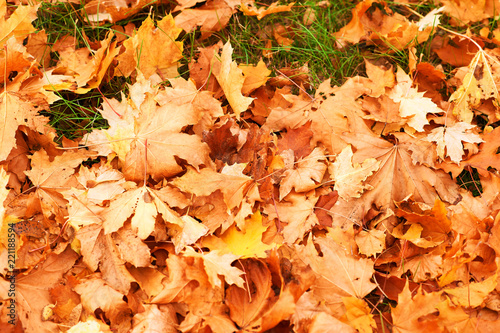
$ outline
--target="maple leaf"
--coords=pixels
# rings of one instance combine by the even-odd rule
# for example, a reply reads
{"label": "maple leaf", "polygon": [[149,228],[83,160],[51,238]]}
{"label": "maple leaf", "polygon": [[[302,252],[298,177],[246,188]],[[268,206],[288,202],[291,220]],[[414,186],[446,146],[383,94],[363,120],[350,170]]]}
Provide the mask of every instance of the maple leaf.
{"label": "maple leaf", "polygon": [[468,284],[461,287],[453,288],[444,288],[443,291],[452,296],[452,302],[465,307],[476,307],[481,305],[484,301],[487,295],[495,289],[496,284],[497,274],[491,276],[483,281],[479,282],[472,282]]}
{"label": "maple leaf", "polygon": [[314,213],[315,205],[318,200],[318,196],[315,195],[314,191],[310,191],[304,194],[292,192],[283,200],[275,204],[273,203],[269,204],[264,208],[264,212],[267,214],[269,219],[277,219],[281,222],[285,222],[289,223],[283,228],[284,241],[289,244],[293,244],[298,240],[302,240],[303,236],[315,226],[319,223],[317,216]]}
{"label": "maple leaf", "polygon": [[176,212],[169,208],[159,197],[155,190],[145,186],[129,190],[117,196],[110,204],[108,208],[103,211],[101,215],[104,220],[103,224],[105,235],[114,232],[121,228],[126,220],[133,215],[131,219],[131,225],[134,230],[137,230],[137,234],[141,239],[145,239],[153,232],[155,225],[157,216],[161,214],[164,220],[169,223],[183,226],[183,222]]}
{"label": "maple leaf", "polygon": [[214,74],[223,90],[226,98],[231,106],[232,109],[236,116],[238,120],[241,113],[247,110],[254,98],[244,97],[241,92],[245,81],[245,78],[242,70],[238,68],[236,62],[231,59],[233,51],[232,47],[229,41],[224,45],[220,59],[220,61],[214,59],[212,63],[214,66]]}
{"label": "maple leaf", "polygon": [[[237,10],[229,4],[227,0],[210,0],[203,5],[194,9],[190,8],[183,9],[181,13],[175,17],[176,25],[180,27],[188,33],[195,29],[197,26],[201,27],[201,39],[205,39],[212,35],[213,33],[221,30],[228,24],[231,17]],[[190,2],[189,7],[194,6],[197,1]]]}
{"label": "maple leaf", "polygon": [[346,314],[345,316],[346,320],[349,324],[360,332],[372,332],[372,328],[376,328],[376,324],[370,309],[368,305],[364,300],[353,297],[344,297],[342,300],[346,308]]}
{"label": "maple leaf", "polygon": [[[472,109],[480,104],[481,99],[486,99],[493,98],[497,104],[499,100],[499,95],[488,59],[494,57],[487,55],[484,50],[480,49],[474,57],[468,67],[468,71],[462,81],[463,81],[462,85],[450,96],[449,101],[454,103],[453,114],[457,116],[459,120],[463,121],[470,124],[474,115]],[[476,75],[478,75],[478,79],[476,79]]]}
{"label": "maple leaf", "polygon": [[432,209],[421,204],[409,202],[401,202],[396,204],[398,208],[396,211],[397,216],[406,218],[407,224],[419,227],[419,236],[415,239],[408,239],[416,245],[422,247],[433,247],[440,244],[448,239],[448,233],[451,232],[451,222],[447,217],[447,211],[443,202],[438,199],[436,199],[434,206]]}
{"label": "maple leaf", "polygon": [[434,331],[438,330],[436,317],[425,317],[434,312],[437,305],[440,303],[441,293],[431,293],[427,294],[417,291],[416,295],[412,298],[412,293],[410,290],[410,283],[406,282],[405,287],[398,297],[398,305],[392,309],[392,316],[395,332],[410,332],[427,330],[430,331]]}
{"label": "maple leaf", "polygon": [[437,143],[437,152],[439,157],[443,160],[445,159],[445,147],[446,149],[446,156],[449,156],[452,161],[458,164],[460,164],[464,153],[462,143],[462,141],[472,143],[478,143],[483,142],[480,136],[474,133],[466,132],[476,127],[475,126],[464,122],[458,122],[451,126],[434,128],[427,136],[424,140]]}
{"label": "maple leaf", "polygon": [[208,279],[212,286],[220,288],[222,287],[222,280],[217,276],[222,275],[227,283],[231,285],[233,284],[239,287],[243,288],[244,280],[240,275],[244,275],[244,272],[237,268],[230,265],[239,257],[230,253],[219,254],[218,250],[211,251],[208,253],[197,253],[190,247],[186,247],[183,255],[190,257],[197,257],[202,258],[205,270],[208,276]]}
{"label": "maple leaf", "polygon": [[245,65],[241,64],[238,66],[242,71],[245,79],[242,88],[242,94],[247,95],[249,94],[258,88],[265,85],[268,79],[271,72],[266,66],[264,62],[261,59],[255,66],[249,65]]}
{"label": "maple leaf", "polygon": [[482,134],[483,142],[479,146],[479,153],[474,155],[466,160],[460,162],[460,166],[464,167],[469,165],[477,169],[479,173],[483,176],[487,176],[489,172],[488,173],[488,168],[491,167],[500,170],[500,155],[497,154],[498,148],[500,145],[499,138],[500,140],[500,129],[496,128],[488,133]]}
{"label": "maple leaf", "polygon": [[318,244],[323,255],[322,257],[318,256],[313,244],[313,238],[309,236],[308,243],[305,247],[301,246],[296,246],[297,251],[304,262],[308,264],[320,279],[324,279],[329,284],[333,284],[347,294],[355,297],[362,298],[372,291],[377,286],[370,281],[371,277],[374,272],[373,263],[370,259],[357,258],[349,254],[348,251],[331,239],[326,237],[315,237],[314,243]]}
{"label": "maple leaf", "polygon": [[496,13],[495,9],[498,4],[496,0],[471,0],[467,2],[462,2],[454,0],[444,0],[440,2],[444,5],[444,12],[451,16],[454,24],[465,25],[471,22],[479,21],[486,18],[493,17]]}
{"label": "maple leaf", "polygon": [[218,237],[213,235],[203,238],[203,245],[213,250],[217,249],[221,253],[231,253],[243,259],[252,257],[261,258],[267,258],[267,251],[275,247],[274,245],[269,245],[262,242],[263,233],[268,229],[262,225],[262,217],[260,212],[256,212],[249,218],[245,220],[244,231],[238,230],[235,225],[233,225]]}
{"label": "maple leaf", "polygon": [[343,137],[357,149],[353,156],[353,162],[358,163],[370,158],[375,158],[381,162],[379,170],[367,179],[367,183],[373,186],[372,190],[366,192],[358,199],[347,201],[340,199],[331,210],[334,221],[345,221],[345,217],[348,217],[346,223],[350,224],[354,221],[360,221],[373,204],[377,207],[395,209],[394,201],[401,201],[410,194],[414,200],[433,205],[437,197],[452,204],[458,202],[460,198],[457,185],[446,173],[413,163],[409,148],[414,140],[405,133],[397,133],[398,144],[393,144],[374,135],[370,130],[366,129],[359,129],[357,133],[345,133]]}
{"label": "maple leaf", "polygon": [[[112,42],[115,33],[111,32],[101,43],[100,47],[95,51],[85,47],[76,50],[69,48],[59,51],[60,59],[56,68],[60,71],[64,71],[60,74],[65,74],[73,77],[77,87],[70,89],[79,94],[84,94],[95,88],[99,87],[102,80],[115,57],[120,52],[116,45],[116,41]],[[52,86],[57,89],[57,83]],[[61,88],[67,88],[66,85]]]}
{"label": "maple leaf", "polygon": [[418,28],[419,26],[419,31],[423,31],[426,27],[431,26],[434,28],[440,24],[440,19],[442,15],[443,14],[439,14],[446,8],[442,7],[441,8],[437,8],[432,10],[426,15],[418,22],[417,23]]}
{"label": "maple leaf", "polygon": [[58,189],[61,189],[75,172],[75,168],[88,158],[95,155],[90,151],[83,152],[79,151],[69,151],[59,156],[54,157],[52,161],[45,150],[41,150],[34,153],[31,157],[31,170],[25,171],[26,176],[28,177],[36,188],[36,194],[40,202],[42,211],[47,220],[54,213],[58,219],[66,215],[66,201]]}
{"label": "maple leaf", "polygon": [[198,172],[191,168],[182,176],[173,180],[172,184],[186,192],[192,193],[198,196],[205,196],[214,192],[218,189],[223,193],[225,203],[230,210],[240,205],[245,195],[250,192],[251,188],[254,186],[252,178],[241,173],[246,166],[234,164],[233,166],[227,166],[219,173],[208,168],[202,169]]}
{"label": "maple leaf", "polygon": [[[115,75],[129,77],[136,68],[147,78],[157,72],[163,80],[178,76],[177,68],[178,62],[182,58],[183,44],[175,41],[183,29],[176,27],[173,17],[167,14],[162,20],[157,23],[156,29],[150,16],[143,21],[139,29],[135,32],[133,36],[123,42],[125,48],[125,52],[119,55],[117,59],[119,63],[115,70]],[[162,48],[162,52],[157,51]]]}
{"label": "maple leaf", "polygon": [[[35,332],[52,332],[57,331],[57,325],[50,321],[42,321],[41,313],[43,309],[47,304],[51,304],[50,299],[49,289],[53,288],[62,277],[73,265],[79,256],[71,249],[67,249],[58,255],[53,253],[49,255],[37,267],[26,273],[17,274],[15,278],[16,283],[15,296],[16,311],[18,312],[18,320],[20,320],[25,330]],[[1,278],[0,281],[0,296],[2,299],[9,300],[10,281]],[[4,302],[4,307],[8,302]]]}
{"label": "maple leaf", "polygon": [[272,278],[271,273],[266,265],[261,260],[249,259],[245,261],[244,269],[247,273],[247,277],[245,282],[246,288],[241,287],[231,286],[227,289],[226,303],[229,307],[231,319],[240,327],[246,330],[251,330],[266,331],[273,327],[283,320],[286,320],[294,311],[294,300],[292,294],[287,290],[281,292],[277,297],[272,290]]}
{"label": "maple leaf", "polygon": [[330,175],[330,176],[335,182],[335,189],[337,192],[344,200],[349,201],[350,196],[351,197],[359,198],[364,190],[369,190],[373,188],[370,184],[362,185],[362,182],[366,180],[371,174],[379,169],[380,162],[373,158],[366,159],[362,164],[352,164],[352,159],[353,153],[350,145],[347,145],[337,157],[334,163],[328,166]]}
{"label": "maple leaf", "polygon": [[[179,105],[169,104],[158,106],[152,95],[156,92],[151,86],[151,82],[141,78],[130,89],[131,93],[130,97],[133,107],[129,105],[125,99],[121,103],[115,102],[103,103],[102,115],[110,124],[110,129],[94,131],[87,136],[87,143],[95,145],[100,154],[107,155],[114,151],[122,162],[125,176],[129,179],[140,181],[144,179],[145,175],[150,174],[155,178],[167,177],[175,175],[183,170],[176,160],[174,155],[184,159],[193,166],[197,167],[203,164],[211,165],[208,146],[202,142],[198,136],[180,132],[184,127],[197,122],[201,117],[201,110],[194,107],[189,103]],[[143,159],[143,163],[136,162]]]}
{"label": "maple leaf", "polygon": [[107,318],[111,321],[111,328],[117,328],[121,323],[127,327],[131,316],[131,310],[127,304],[123,299],[124,295],[107,285],[104,280],[101,279],[98,273],[95,273],[79,284],[74,289],[81,297],[83,308],[90,313],[93,313],[99,309],[105,313]]}
{"label": "maple leaf", "polygon": [[419,26],[409,21],[403,16],[397,13],[393,13],[385,4],[380,6],[372,6],[376,2],[372,0],[365,0],[357,4],[357,5],[352,11],[352,17],[351,21],[337,32],[333,34],[342,48],[347,43],[357,43],[363,39],[376,44],[391,51],[404,49],[412,47],[416,42],[421,43],[427,40],[431,32],[433,32],[433,27],[429,26],[422,31],[419,31]]}
{"label": "maple leaf", "polygon": [[383,231],[374,229],[375,230],[370,230],[366,231],[362,230],[358,235],[357,234],[355,240],[358,247],[358,251],[362,254],[368,256],[373,256],[383,251],[385,247],[385,234]]}
{"label": "maple leaf", "polygon": [[366,78],[357,77],[348,79],[341,87],[331,87],[329,79],[325,81],[318,87],[313,101],[309,96],[301,95],[297,96],[289,94],[281,96],[292,105],[284,107],[280,106],[273,108],[267,117],[263,129],[274,131],[279,131],[285,129],[295,129],[306,124],[309,120],[311,123],[311,130],[314,134],[310,144],[316,146],[320,143],[323,143],[329,154],[339,154],[346,145],[341,134],[350,130],[349,126],[351,122],[355,122],[358,114],[362,114],[361,105],[356,100],[366,93],[370,93],[370,88],[366,87],[365,83],[372,81]]}
{"label": "maple leaf", "polygon": [[173,307],[163,307],[159,308],[157,304],[144,304],[145,312],[135,314],[133,320],[134,321],[131,333],[153,332],[178,333],[177,326],[178,324],[177,315]]}
{"label": "maple leaf", "polygon": [[351,20],[346,26],[342,27],[339,31],[334,33],[333,36],[339,41],[342,46],[345,46],[343,41],[355,44],[359,42],[364,35],[365,31],[364,27],[361,21],[361,19],[365,13],[371,6],[373,2],[372,0],[366,0],[357,4],[356,7],[351,10],[352,16]]}
{"label": "maple leaf", "polygon": [[10,152],[16,145],[15,133],[19,126],[24,125],[33,130],[43,133],[45,132],[44,127],[48,122],[48,118],[39,115],[38,112],[49,107],[42,100],[37,106],[35,100],[31,100],[26,96],[19,95],[18,93],[3,91],[0,95],[0,117],[2,120],[2,125],[0,128],[0,160],[3,161],[6,159]]}
{"label": "maple leaf", "polygon": [[[207,304],[222,302],[223,299],[220,288],[214,288],[208,277],[204,261],[199,253],[193,256],[177,255],[173,253],[169,253],[166,263],[169,274],[167,279],[163,279],[161,292],[152,299],[150,303],[164,304],[174,302],[184,303],[189,305],[193,305],[199,309]],[[216,270],[211,270],[209,274],[212,274],[213,282],[216,285],[220,279],[217,275]],[[212,269],[210,261],[208,263],[209,269]],[[215,258],[217,254],[209,258]]]}
{"label": "maple leaf", "polygon": [[280,201],[294,189],[297,192],[307,192],[319,186],[327,167],[327,166],[324,162],[326,158],[323,149],[319,148],[314,148],[310,155],[299,160],[294,167],[286,170],[283,174],[283,178],[280,183]]}
{"label": "maple leaf", "polygon": [[409,118],[406,123],[418,132],[423,132],[425,125],[429,124],[426,117],[427,113],[440,113],[444,111],[437,106],[430,98],[424,97],[424,92],[418,92],[417,88],[412,88],[412,79],[399,67],[396,75],[398,83],[394,87],[388,96],[393,100],[400,103],[399,111],[402,118]]}
{"label": "maple leaf", "polygon": [[148,266],[150,254],[145,244],[138,240],[136,235],[129,229],[114,235],[105,235],[101,225],[93,224],[84,227],[79,230],[76,235],[81,244],[81,251],[84,259],[83,261],[90,270],[95,271],[99,268],[102,273],[102,277],[110,287],[126,295],[130,288],[130,283],[136,281],[125,266],[125,262],[129,262],[136,266]]}
{"label": "maple leaf", "polygon": [[104,2],[97,0],[87,2],[84,8],[86,14],[84,18],[93,24],[100,23],[106,21],[113,23],[129,17],[135,14],[152,2],[149,0],[127,0]]}
{"label": "maple leaf", "polygon": [[31,22],[37,18],[37,11],[40,5],[39,3],[33,6],[18,6],[8,19],[5,18],[7,11],[7,4],[5,0],[0,3],[0,15],[3,17],[0,20],[0,46],[3,47],[5,42],[13,35],[18,42],[21,42],[25,39],[28,34],[36,31]]}

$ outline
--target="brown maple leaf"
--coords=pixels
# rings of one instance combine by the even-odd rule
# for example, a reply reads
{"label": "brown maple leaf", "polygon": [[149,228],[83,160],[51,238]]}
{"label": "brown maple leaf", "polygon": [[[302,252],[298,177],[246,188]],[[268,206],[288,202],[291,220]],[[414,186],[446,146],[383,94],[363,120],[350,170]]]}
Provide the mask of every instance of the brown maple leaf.
{"label": "brown maple leaf", "polygon": [[[18,316],[16,320],[20,321],[24,330],[36,332],[53,332],[58,329],[56,323],[49,321],[43,321],[41,314],[45,306],[51,304],[49,290],[55,286],[62,277],[73,265],[79,256],[72,250],[68,248],[60,254],[51,254],[34,269],[28,273],[18,274],[15,278],[16,309]],[[1,278],[0,281],[0,297],[5,300],[9,300],[10,281]],[[1,306],[6,308],[11,303],[7,301]]]}
{"label": "brown maple leaf", "polygon": [[201,27],[201,39],[205,39],[212,35],[215,32],[222,30],[228,24],[231,17],[236,11],[234,1],[224,0],[209,0],[201,6],[194,8],[186,8],[194,6],[198,1],[190,1],[188,6],[183,6],[184,8],[175,18],[176,25],[180,27],[188,33],[192,31],[197,27]]}
{"label": "brown maple leaf", "polygon": [[180,105],[169,103],[161,106],[155,101],[156,89],[152,87],[152,83],[140,77],[137,82],[130,87],[131,94],[129,100],[132,106],[125,99],[120,103],[115,100],[106,101],[101,112],[110,125],[109,129],[91,132],[87,137],[87,144],[94,145],[101,155],[107,155],[114,151],[118,156],[123,165],[123,172],[128,179],[142,181],[149,175],[156,179],[176,175],[184,169],[176,161],[176,156],[185,160],[196,168],[202,165],[211,165],[208,146],[196,135],[192,135],[182,132],[185,127],[197,123],[202,116],[202,110],[193,106],[188,100],[184,99]]}
{"label": "brown maple leaf", "polygon": [[[183,49],[182,42],[175,41],[182,30],[176,26],[171,15],[167,15],[162,20],[157,23],[157,28],[150,17],[143,21],[141,27],[128,39],[123,42],[125,52],[119,55],[117,59],[119,63],[115,70],[115,75],[128,77],[137,69],[147,78],[157,72],[163,80],[178,76],[177,68],[179,59],[182,59],[182,53]],[[163,52],[158,52],[159,48]]]}

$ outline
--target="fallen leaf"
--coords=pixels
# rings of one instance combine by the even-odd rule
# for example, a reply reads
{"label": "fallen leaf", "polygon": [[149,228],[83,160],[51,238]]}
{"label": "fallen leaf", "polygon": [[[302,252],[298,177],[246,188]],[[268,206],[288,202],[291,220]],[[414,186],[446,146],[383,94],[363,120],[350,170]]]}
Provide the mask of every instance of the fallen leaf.
{"label": "fallen leaf", "polygon": [[231,44],[228,42],[224,45],[220,59],[220,63],[218,63],[214,70],[214,74],[223,90],[226,97],[233,111],[236,115],[236,118],[239,119],[242,112],[246,111],[253,100],[253,98],[243,96],[242,91],[245,80],[242,70],[237,66],[236,62],[231,59],[233,51]]}
{"label": "fallen leaf", "polygon": [[335,183],[335,189],[342,198],[347,201],[352,197],[359,198],[363,191],[372,189],[373,188],[370,184],[362,185],[362,184],[372,173],[378,170],[380,166],[380,162],[373,158],[367,159],[360,164],[352,164],[352,159],[353,153],[350,145],[348,145],[336,158],[335,162],[329,166],[329,170],[330,176]]}
{"label": "fallen leaf", "polygon": [[241,11],[248,16],[257,16],[257,19],[260,20],[264,17],[271,14],[282,12],[290,11],[295,3],[293,2],[286,5],[279,5],[278,2],[274,2],[269,5],[269,7],[263,7],[257,8],[254,3],[254,0],[244,0],[241,5],[239,9]]}
{"label": "fallen leaf", "polygon": [[458,122],[451,126],[445,127],[439,127],[432,130],[424,140],[437,143],[437,152],[439,157],[443,160],[445,159],[445,147],[446,149],[446,156],[449,156],[454,163],[460,164],[463,154],[464,154],[462,142],[477,143],[484,142],[478,134],[467,132],[476,126],[463,122]]}

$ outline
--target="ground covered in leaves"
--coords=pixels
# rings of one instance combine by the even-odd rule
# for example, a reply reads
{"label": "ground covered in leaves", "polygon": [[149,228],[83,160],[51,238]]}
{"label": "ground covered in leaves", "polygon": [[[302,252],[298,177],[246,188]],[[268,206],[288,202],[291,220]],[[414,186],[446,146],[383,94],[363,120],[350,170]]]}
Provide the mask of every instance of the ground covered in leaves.
{"label": "ground covered in leaves", "polygon": [[[294,36],[285,24],[272,26],[260,39],[263,60],[253,64],[235,62],[237,40],[220,41],[215,37],[236,17],[259,20],[302,8],[304,26],[312,25],[332,3],[323,0],[312,7],[291,3],[256,4],[251,0],[87,1],[77,9],[89,27],[114,26],[90,37],[83,30],[57,37],[34,26],[48,12],[46,4],[0,2],[0,192],[2,223],[0,231],[0,332],[405,332],[500,332],[500,160],[499,97],[496,83],[500,81],[500,32],[494,19],[499,0],[440,1],[391,4],[370,0],[355,3],[344,27],[328,33],[339,52],[353,46],[366,55],[356,75],[336,85],[328,78],[313,86],[307,63],[285,68],[269,68],[275,46],[293,48]],[[68,126],[54,121],[64,102],[85,115],[67,136]],[[156,2],[168,9],[139,21],[131,19],[137,12],[147,13]],[[198,46],[186,62],[185,35],[191,33]],[[115,87],[114,97],[108,96],[110,85]]]}

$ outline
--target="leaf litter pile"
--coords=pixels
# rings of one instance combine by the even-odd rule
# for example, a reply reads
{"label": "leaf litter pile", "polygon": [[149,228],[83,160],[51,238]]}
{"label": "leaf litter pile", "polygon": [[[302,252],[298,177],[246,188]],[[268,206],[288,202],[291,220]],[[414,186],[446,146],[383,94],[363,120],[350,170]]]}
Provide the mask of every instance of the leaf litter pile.
{"label": "leaf litter pile", "polygon": [[[456,33],[438,26],[440,18],[458,27],[493,17],[499,1],[440,1],[442,7],[422,18],[393,11],[386,3],[366,0],[357,4],[346,27],[331,33],[339,49],[358,43],[389,55],[377,60],[365,59],[363,75],[347,78],[341,86],[333,86],[327,79],[308,94],[308,72],[270,71],[263,60],[254,66],[236,63],[231,41],[197,49],[187,75],[178,75],[184,48],[178,35],[198,29],[200,41],[223,28],[237,11],[260,18],[294,8],[276,3],[260,7],[251,1],[179,1],[172,13],[127,25],[121,35],[113,32],[80,48],[70,35],[48,44],[46,34],[32,27],[40,5],[0,5],[1,119],[0,151],[1,213],[0,332],[268,332],[500,332],[500,159],[499,98],[496,84],[500,79],[500,29],[484,28],[478,33]],[[48,123],[52,105],[66,92],[85,95],[117,76],[131,79],[118,98],[103,98],[96,108],[109,126],[86,134],[79,140],[61,139]],[[149,1],[107,2],[90,1],[85,7],[90,23],[117,22],[143,9]],[[432,64],[419,59],[417,48],[432,38],[432,54],[439,62]],[[473,173],[473,191],[459,187],[457,179]],[[389,61],[397,52],[407,54],[406,70]],[[15,267],[9,267],[9,252],[15,245]],[[8,315],[14,298],[16,315],[13,322]],[[10,295],[11,277],[15,275],[15,296]],[[49,51],[59,56],[56,60],[44,57]]]}

